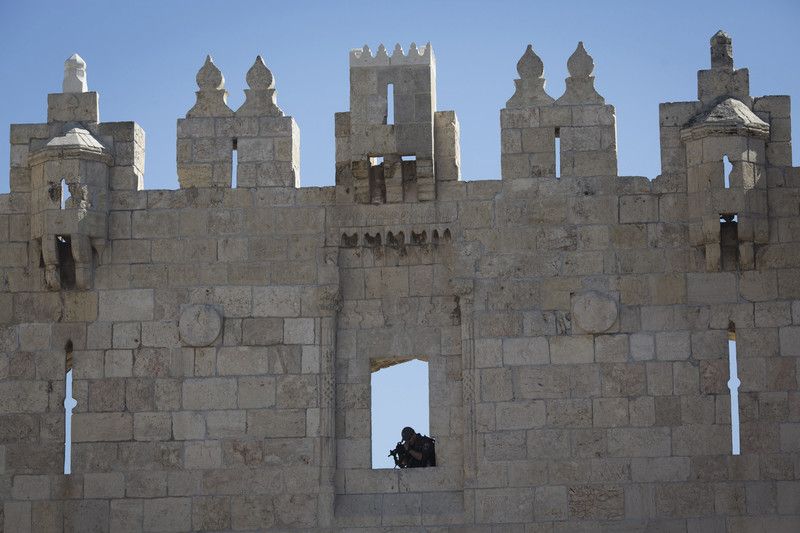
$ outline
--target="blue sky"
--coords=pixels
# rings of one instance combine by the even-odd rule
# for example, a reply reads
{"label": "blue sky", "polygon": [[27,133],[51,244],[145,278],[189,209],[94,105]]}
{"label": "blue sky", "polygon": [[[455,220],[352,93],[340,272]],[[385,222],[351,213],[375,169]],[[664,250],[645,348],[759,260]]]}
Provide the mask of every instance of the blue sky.
{"label": "blue sky", "polygon": [[[456,110],[461,126],[462,172],[464,179],[498,179],[500,175],[499,111],[514,92],[515,65],[529,43],[544,62],[548,93],[556,98],[563,93],[567,60],[581,40],[595,61],[596,89],[617,109],[619,174],[657,177],[660,167],[657,123],[659,102],[696,100],[696,70],[709,67],[709,38],[720,28],[732,35],[736,68],[749,67],[752,95],[783,94],[800,97],[796,23],[800,18],[800,2],[789,0],[759,2],[626,2],[450,1],[373,3],[241,1],[229,4],[201,1],[74,2],[4,2],[0,8],[0,40],[5,78],[0,87],[0,145],[8,146],[8,124],[45,122],[47,93],[60,92],[64,61],[76,51],[87,61],[89,89],[100,93],[100,116],[103,121],[136,121],[146,130],[146,189],[177,188],[175,149],[176,122],[195,104],[195,75],[209,53],[225,76],[230,108],[236,109],[244,101],[245,75],[259,53],[275,76],[279,106],[299,123],[301,144],[301,186],[322,186],[334,184],[333,113],[349,109],[348,51],[352,48],[402,45],[432,43],[437,60],[438,110]],[[8,168],[8,148],[0,149],[0,168]],[[0,193],[8,191],[8,179],[0,179]]]}
{"label": "blue sky", "polygon": [[[529,43],[544,62],[548,93],[555,98],[563,94],[567,60],[581,40],[594,60],[597,91],[616,108],[620,175],[655,177],[659,174],[658,103],[696,100],[696,71],[710,67],[709,38],[720,28],[732,35],[736,68],[750,68],[751,95],[784,94],[800,98],[797,29],[800,12],[798,0],[748,1],[578,1],[542,2],[533,0],[494,2],[453,1],[362,3],[296,0],[291,2],[241,1],[227,4],[203,1],[138,0],[134,2],[38,1],[0,3],[0,41],[4,78],[0,86],[0,145],[8,147],[8,124],[45,122],[48,93],[61,92],[64,60],[76,52],[88,63],[88,89],[99,92],[101,121],[136,121],[146,131],[146,168],[144,182],[147,189],[177,189],[175,164],[176,122],[195,104],[196,74],[209,53],[226,78],[230,108],[237,109],[244,100],[245,74],[260,53],[276,79],[277,104],[298,122],[301,142],[300,178],[302,186],[326,186],[334,184],[334,113],[349,109],[348,53],[351,48],[387,46],[431,43],[437,59],[437,109],[456,111],[461,125],[462,174],[464,179],[500,179],[499,111],[513,94],[517,62]],[[387,450],[396,443],[402,423],[385,438]],[[0,168],[9,168],[9,149],[0,147]],[[0,193],[8,192],[8,178],[0,178]]]}

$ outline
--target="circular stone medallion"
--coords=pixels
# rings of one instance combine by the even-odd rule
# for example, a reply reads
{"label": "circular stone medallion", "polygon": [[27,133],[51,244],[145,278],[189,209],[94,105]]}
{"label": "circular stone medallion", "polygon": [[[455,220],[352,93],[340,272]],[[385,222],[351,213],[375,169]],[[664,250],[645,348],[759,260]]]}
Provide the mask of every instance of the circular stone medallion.
{"label": "circular stone medallion", "polygon": [[181,311],[179,325],[180,338],[187,345],[197,347],[209,346],[220,334],[222,323],[222,319],[219,313],[211,306],[200,304],[195,304],[184,307]]}
{"label": "circular stone medallion", "polygon": [[579,295],[574,299],[572,313],[577,324],[580,328],[588,333],[601,333],[606,331],[613,326],[617,319],[618,310],[616,301],[606,295],[596,291],[592,291]]}

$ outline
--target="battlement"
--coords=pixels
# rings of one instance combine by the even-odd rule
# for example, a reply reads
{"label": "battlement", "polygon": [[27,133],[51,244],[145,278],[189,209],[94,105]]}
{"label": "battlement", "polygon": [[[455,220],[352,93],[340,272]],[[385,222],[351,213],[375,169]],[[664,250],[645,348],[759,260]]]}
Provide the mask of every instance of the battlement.
{"label": "battlement", "polygon": [[408,65],[435,65],[435,60],[432,48],[430,42],[419,48],[412,42],[406,55],[400,44],[396,45],[390,58],[383,44],[381,44],[373,57],[370,47],[365,44],[363,48],[350,50],[350,67],[364,67]]}
{"label": "battlement", "polygon": [[[461,181],[458,117],[436,107],[435,62],[431,46],[350,51],[350,109],[335,115],[335,186],[299,187],[299,125],[277,105],[275,77],[259,55],[246,75],[246,100],[236,111],[228,106],[225,77],[209,55],[197,73],[196,102],[176,124],[178,190],[144,190],[144,132],[134,122],[100,122],[97,92],[88,92],[85,62],[73,55],[65,65],[63,92],[47,96],[47,123],[11,125],[11,193],[0,196],[0,531],[303,531],[307,532],[508,531],[704,531],[796,533],[800,518],[800,168],[792,167],[790,102],[787,96],[751,97],[747,69],[734,69],[731,37],[721,31],[711,39],[711,69],[698,72],[698,100],[660,104],[661,175],[653,179],[617,175],[616,109],[594,88],[594,60],[580,41],[569,59],[565,92],[556,99],[545,92],[544,64],[529,44],[518,62],[514,93],[500,111],[499,143],[501,179]],[[406,426],[407,396],[425,396],[436,456],[435,468],[382,469],[370,454],[395,444],[376,441],[371,422],[382,418]],[[375,373],[413,360],[427,364],[428,391],[412,379],[403,381],[390,414],[373,405]],[[68,395],[77,402],[67,423]]]}

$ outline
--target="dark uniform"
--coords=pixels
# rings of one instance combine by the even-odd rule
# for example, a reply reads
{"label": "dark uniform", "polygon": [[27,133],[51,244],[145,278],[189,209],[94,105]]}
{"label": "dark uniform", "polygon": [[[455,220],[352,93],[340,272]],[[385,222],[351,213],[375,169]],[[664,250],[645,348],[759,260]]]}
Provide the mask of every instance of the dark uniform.
{"label": "dark uniform", "polygon": [[402,436],[408,446],[407,450],[412,450],[421,455],[421,459],[418,459],[409,453],[406,458],[408,468],[436,466],[435,455],[435,442],[432,438],[418,434],[408,427],[403,429]]}

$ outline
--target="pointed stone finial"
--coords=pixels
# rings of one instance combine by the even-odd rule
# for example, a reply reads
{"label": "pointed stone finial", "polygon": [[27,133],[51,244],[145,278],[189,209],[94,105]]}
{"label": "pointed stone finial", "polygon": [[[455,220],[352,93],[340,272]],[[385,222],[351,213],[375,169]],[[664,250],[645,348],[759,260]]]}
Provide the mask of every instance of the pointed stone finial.
{"label": "pointed stone finial", "polygon": [[529,79],[542,78],[544,70],[543,62],[539,56],[533,51],[532,47],[529,43],[525,52],[518,62],[517,65],[517,70],[521,79]]}
{"label": "pointed stone finial", "polygon": [[276,91],[274,88],[274,77],[264,62],[262,57],[259,55],[245,77],[250,88],[244,90],[246,97],[245,101],[236,112],[236,116],[284,116],[283,112],[276,104]]}
{"label": "pointed stone finial", "polygon": [[539,105],[548,105],[553,103],[554,99],[544,92],[546,81],[543,77],[544,69],[543,62],[533,50],[529,43],[526,50],[520,59],[517,64],[517,69],[520,79],[514,80],[516,89],[514,96],[506,102],[507,107],[519,107]]}
{"label": "pointed stone finial", "polygon": [[413,41],[410,46],[408,55],[411,56],[416,56],[420,55],[417,46]]}
{"label": "pointed stone finial", "polygon": [[586,51],[582,42],[579,42],[575,51],[570,57],[567,64],[570,77],[565,80],[566,86],[565,92],[555,103],[568,105],[583,104],[604,104],[605,100],[596,90],[594,86],[594,78],[592,74],[594,70],[594,63],[592,58]]}
{"label": "pointed stone finial", "polygon": [[64,64],[65,68],[64,76],[62,86],[62,93],[82,93],[88,91],[86,77],[86,62],[76,53],[67,59]]}
{"label": "pointed stone finial", "polygon": [[223,74],[215,65],[210,55],[208,55],[203,66],[199,69],[196,79],[197,84],[200,90],[196,92],[197,100],[194,106],[187,113],[186,117],[221,117],[233,115],[233,111],[228,107],[226,103],[228,95],[228,91],[223,89],[225,80]]}
{"label": "pointed stone finial", "polygon": [[271,72],[268,68],[260,55],[258,55],[254,63],[247,73],[246,76],[246,81],[250,89],[270,89],[274,88],[274,78]]}
{"label": "pointed stone finial", "polygon": [[574,53],[569,57],[567,65],[571,78],[586,78],[591,76],[594,70],[594,63],[592,58],[586,51],[581,40],[578,45]]}
{"label": "pointed stone finial", "polygon": [[201,90],[218,90],[223,88],[225,80],[223,74],[215,65],[210,55],[208,54],[204,64],[198,72],[196,79],[196,83]]}
{"label": "pointed stone finial", "polygon": [[401,45],[397,43],[393,51],[392,58],[397,58],[405,55]]}
{"label": "pointed stone finial", "polygon": [[721,29],[710,39],[711,49],[711,68],[722,68],[730,70],[734,68],[732,48],[732,37]]}

